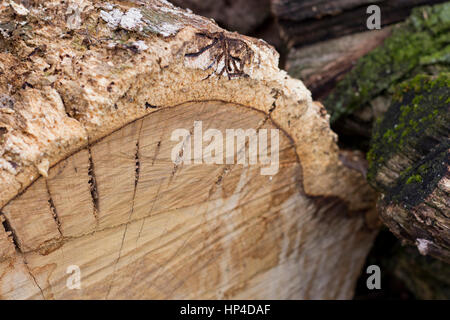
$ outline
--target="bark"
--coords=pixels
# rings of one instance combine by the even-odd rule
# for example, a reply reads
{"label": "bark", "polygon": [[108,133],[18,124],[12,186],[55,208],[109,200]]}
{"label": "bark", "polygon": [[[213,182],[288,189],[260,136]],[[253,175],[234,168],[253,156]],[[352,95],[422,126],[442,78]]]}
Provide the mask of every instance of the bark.
{"label": "bark", "polygon": [[357,61],[354,67],[337,84],[323,102],[331,116],[332,127],[340,135],[340,140],[347,145],[367,150],[371,135],[374,121],[382,115],[390,105],[394,89],[399,84],[419,74],[437,75],[441,73],[450,71],[448,53],[449,48],[447,39],[450,28],[450,2],[430,7],[416,8],[410,18],[404,23],[394,27],[392,35],[385,39],[383,45],[377,48]]}
{"label": "bark", "polygon": [[334,1],[312,0],[305,1],[285,0],[272,0],[272,10],[278,20],[283,36],[289,47],[298,47],[329,39],[340,37],[345,35],[367,31],[366,22],[369,16],[366,12],[368,6],[374,4],[378,5],[381,10],[381,21],[382,27],[400,22],[410,15],[411,9],[417,6],[428,4],[433,4],[445,2],[441,0],[384,0],[375,1],[363,0],[344,0]]}
{"label": "bark", "polygon": [[[312,102],[310,94],[301,81],[293,79],[277,68],[278,56],[274,49],[262,41],[225,31],[209,20],[156,0],[143,2],[115,1],[80,1],[37,1],[23,5],[11,2],[1,6],[0,88],[2,96],[0,112],[0,207],[3,229],[0,233],[0,297],[5,298],[107,298],[350,298],[365,257],[376,233],[367,223],[373,210],[374,195],[360,170],[353,165],[359,160],[343,161],[323,106]],[[279,130],[279,172],[271,175],[260,174],[266,165],[260,162],[245,166],[238,163],[206,164],[194,154],[199,126],[201,120],[203,131],[214,129],[225,134],[226,129]],[[80,266],[82,290],[67,290],[67,266]],[[174,148],[179,142],[171,138],[176,129],[186,129],[188,134],[173,162]],[[190,152],[197,157],[190,163],[179,161]],[[235,159],[243,153],[233,147],[230,155]],[[258,147],[272,151],[272,137],[267,146]],[[215,154],[224,157],[224,149]],[[248,149],[249,158],[256,152]]]}
{"label": "bark", "polygon": [[349,35],[335,39],[321,42],[311,45],[299,48],[292,48],[289,52],[287,59],[286,69],[291,76],[302,80],[311,91],[314,99],[320,100],[324,98],[334,89],[336,85],[354,66],[358,60],[379,46],[383,44],[384,39],[391,34],[391,28],[387,27],[377,31],[371,31]]}
{"label": "bark", "polygon": [[443,74],[435,79],[425,76],[418,76],[412,80],[401,85],[397,90],[393,103],[375,129],[368,158],[369,164],[368,179],[383,194],[378,205],[383,220],[394,234],[408,243],[416,245],[421,254],[433,256],[450,263],[450,200],[449,196],[450,162],[450,79],[448,74]]}

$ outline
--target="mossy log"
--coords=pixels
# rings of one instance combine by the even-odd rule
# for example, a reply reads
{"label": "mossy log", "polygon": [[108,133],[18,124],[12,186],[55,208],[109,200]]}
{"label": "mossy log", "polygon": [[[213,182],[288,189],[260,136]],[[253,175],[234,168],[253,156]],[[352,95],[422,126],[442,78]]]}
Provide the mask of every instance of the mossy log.
{"label": "mossy log", "polygon": [[277,19],[281,29],[282,35],[289,47],[299,47],[317,42],[331,39],[341,37],[345,35],[367,31],[367,20],[369,16],[366,12],[368,6],[374,4],[378,5],[381,10],[381,23],[383,27],[403,21],[410,13],[412,8],[422,5],[440,3],[444,0],[411,0],[407,1],[399,0],[380,0],[376,1],[364,0],[340,0],[334,1],[312,0],[301,1],[293,0],[272,0],[272,10]]}
{"label": "mossy log", "polygon": [[[355,155],[343,161],[323,106],[314,102],[302,82],[291,78],[278,68],[278,53],[263,41],[228,32],[209,20],[158,0],[138,1],[43,1],[3,2],[0,6],[0,207],[0,298],[70,299],[163,298],[352,298],[355,283],[377,230],[368,228],[367,217],[373,210],[375,196],[356,164]],[[258,146],[259,152],[277,147],[279,172],[266,175],[259,171],[267,166],[262,163],[223,162],[224,150],[217,149],[215,162],[202,163],[195,141],[200,128],[221,133],[229,129],[241,129],[260,134],[269,130],[279,134],[279,144],[274,140]],[[69,266],[78,266],[81,272],[81,290],[72,290],[66,286]],[[226,147],[228,159],[247,159],[245,136],[242,148]],[[181,143],[171,138],[177,129],[188,131],[179,150],[174,148]],[[257,149],[248,148],[248,160]],[[190,164],[188,154],[196,154]]]}
{"label": "mossy log", "polygon": [[369,164],[368,179],[382,194],[379,204],[380,215],[392,232],[407,243],[416,245],[420,252],[425,255],[430,255],[450,263],[450,117],[450,75],[445,73],[435,78],[421,75],[398,86],[393,98],[393,103],[376,126],[368,155]]}
{"label": "mossy log", "polygon": [[438,5],[415,8],[406,22],[393,28],[392,35],[385,39],[384,44],[360,59],[351,71],[347,73],[323,102],[331,116],[332,127],[339,135],[341,140],[348,144],[362,148],[367,148],[372,132],[373,122],[385,112],[389,106],[397,84],[412,78],[418,74],[436,75],[442,72],[448,72],[450,63],[450,2]]}

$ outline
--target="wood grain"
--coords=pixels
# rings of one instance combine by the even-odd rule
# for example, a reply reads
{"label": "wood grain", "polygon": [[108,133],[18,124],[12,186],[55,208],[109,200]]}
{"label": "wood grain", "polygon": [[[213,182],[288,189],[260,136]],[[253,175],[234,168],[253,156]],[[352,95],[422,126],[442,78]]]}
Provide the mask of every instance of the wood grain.
{"label": "wood grain", "polygon": [[[188,298],[314,298],[319,296],[315,272],[321,272],[320,281],[330,287],[327,297],[347,297],[340,287],[353,285],[344,279],[338,283],[333,279],[347,267],[343,261],[364,254],[364,247],[370,245],[371,233],[365,230],[361,216],[344,218],[338,212],[346,209],[340,201],[308,198],[301,189],[301,166],[289,137],[282,133],[280,137],[280,170],[275,176],[260,175],[261,165],[216,164],[183,164],[175,169],[170,157],[172,149],[176,142],[170,141],[171,132],[178,128],[192,129],[194,120],[203,122],[203,130],[214,128],[224,132],[228,128],[277,129],[263,113],[220,102],[205,102],[164,109],[132,123],[90,146],[98,196],[98,214],[100,222],[96,230],[86,235],[93,225],[93,199],[86,196],[88,188],[87,169],[89,165],[87,150],[83,149],[51,169],[47,182],[51,190],[61,189],[61,181],[71,181],[55,203],[59,212],[66,212],[60,218],[63,223],[61,244],[45,252],[34,250],[24,253],[29,271],[41,291],[24,290],[22,298],[38,298],[43,294],[46,299]],[[53,217],[47,210],[45,217],[35,205],[48,200],[44,191],[40,199],[36,199],[35,188],[46,185],[42,176],[19,198],[12,201],[5,208],[6,216],[14,230],[22,230],[29,225],[23,220],[13,219],[11,207],[23,206],[25,199],[33,199],[27,214],[40,219],[32,225],[40,225]],[[71,265],[79,266],[82,273],[82,290],[69,290],[66,286],[66,268]],[[73,198],[69,195],[84,190],[84,196],[77,198],[79,221],[68,214]],[[33,237],[34,248],[38,248],[48,237],[47,229]],[[356,243],[362,249],[347,254],[346,249]],[[74,166],[80,169],[83,179],[74,179]],[[331,239],[331,233],[339,231],[340,237]],[[17,290],[10,290],[10,295],[17,294]],[[343,267],[335,268],[338,260]]]}

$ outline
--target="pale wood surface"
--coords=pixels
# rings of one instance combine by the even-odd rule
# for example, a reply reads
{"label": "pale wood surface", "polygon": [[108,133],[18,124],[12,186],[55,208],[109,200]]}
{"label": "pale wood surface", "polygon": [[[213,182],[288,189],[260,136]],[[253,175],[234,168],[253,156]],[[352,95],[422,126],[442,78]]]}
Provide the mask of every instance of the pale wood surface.
{"label": "pale wood surface", "polygon": [[[74,219],[67,209],[74,200],[69,196],[54,202],[56,213],[67,212],[58,218],[62,225],[62,238],[58,239],[56,224],[48,206],[48,196],[44,177],[40,178],[3,209],[22,247],[41,250],[21,250],[28,269],[40,290],[28,291],[24,298],[84,298],[317,298],[321,281],[329,287],[324,297],[345,298],[352,284],[340,275],[342,271],[336,264],[344,265],[363,253],[370,244],[371,234],[359,216],[344,218],[341,211],[346,210],[338,200],[308,198],[301,187],[301,167],[290,139],[283,134],[280,138],[280,171],[272,177],[260,175],[260,166],[190,164],[178,167],[175,172],[170,156],[175,143],[170,141],[170,133],[179,127],[190,129],[194,120],[203,121],[203,130],[214,128],[225,132],[225,128],[275,128],[263,113],[220,102],[192,103],[165,109],[133,122],[89,147],[91,151],[98,198],[98,215],[100,222],[94,231],[88,234],[95,222],[93,198],[77,197],[81,219]],[[57,190],[59,181],[72,181],[74,167],[79,168],[84,177],[65,189],[67,194],[89,191],[88,173],[89,159],[85,148],[49,170],[48,187]],[[82,272],[82,290],[68,290],[66,286],[66,267],[77,264]],[[30,224],[17,218],[21,214],[8,208],[23,207],[26,198],[32,209],[23,213],[38,220]],[[6,296],[25,291],[31,279],[24,274],[22,280],[17,282],[13,291],[3,292]],[[33,206],[40,201],[47,204],[45,214]],[[53,233],[35,227],[45,225],[51,220]],[[50,234],[59,241],[58,245],[46,246]],[[357,244],[360,251],[345,251]],[[26,231],[32,234],[33,238],[21,236]],[[138,173],[136,177],[136,153],[138,157]]]}
{"label": "pale wood surface", "polygon": [[70,157],[62,161],[53,167],[49,172],[47,184],[50,196],[56,209],[61,231],[64,235],[68,237],[80,235],[84,232],[89,233],[93,231],[97,223],[95,207],[92,200],[89,171],[90,165],[88,149],[83,149]]}
{"label": "pale wood surface", "polygon": [[[156,0],[147,1],[141,5],[125,1],[110,1],[124,15],[140,13],[146,16],[131,26],[127,18],[116,25],[108,17],[112,10],[100,1],[84,1],[68,14],[66,2],[56,0],[35,2],[24,15],[18,15],[10,5],[0,6],[0,15],[11,22],[12,30],[0,39],[5,50],[0,52],[0,88],[10,106],[0,108],[0,211],[5,219],[1,233],[0,298],[80,298],[84,299],[149,298],[350,298],[358,275],[376,232],[366,225],[366,212],[373,210],[374,194],[366,183],[362,173],[341,161],[336,136],[329,128],[328,117],[322,105],[313,103],[309,92],[302,83],[278,69],[278,55],[272,47],[259,40],[227,32],[210,21]],[[176,128],[191,130],[195,120],[202,120],[204,128],[280,129],[280,171],[271,178],[260,174],[261,166],[191,164],[175,165],[171,159],[170,133]],[[81,290],[68,290],[66,269],[71,265],[79,265],[82,277]],[[224,64],[220,49],[225,47],[228,55],[241,59],[240,69],[220,73]],[[212,50],[201,50],[212,43],[221,43]],[[35,23],[43,18],[51,19],[51,24]],[[24,28],[21,19],[32,25],[31,29]],[[22,37],[31,37],[32,43],[23,41]]]}
{"label": "pale wood surface", "polygon": [[17,239],[20,249],[25,252],[37,249],[41,246],[48,242],[54,241],[60,237],[60,233],[58,225],[50,206],[48,190],[44,179],[38,179],[35,183],[30,186],[27,191],[17,197],[16,200],[11,202],[6,206],[2,210],[13,229]]}

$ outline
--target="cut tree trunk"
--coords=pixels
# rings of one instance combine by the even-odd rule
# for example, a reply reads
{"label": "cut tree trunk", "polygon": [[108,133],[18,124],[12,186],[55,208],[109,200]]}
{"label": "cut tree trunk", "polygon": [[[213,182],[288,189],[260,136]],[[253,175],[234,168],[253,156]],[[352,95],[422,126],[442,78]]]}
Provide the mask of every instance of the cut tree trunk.
{"label": "cut tree trunk", "polygon": [[368,6],[374,4],[379,6],[381,14],[381,26],[384,27],[388,25],[400,22],[409,16],[412,8],[423,5],[441,3],[446,0],[380,0],[376,1],[370,0],[341,0],[335,1],[313,0],[300,1],[294,0],[272,0],[272,11],[277,18],[281,29],[281,33],[289,47],[298,47],[329,39],[340,37],[345,35],[367,31],[367,20],[369,17],[367,10]]}
{"label": "cut tree trunk", "polygon": [[[323,106],[311,101],[310,93],[299,80],[292,79],[277,68],[278,54],[265,42],[225,31],[209,20],[156,0],[137,3],[113,1],[35,1],[30,7],[14,2],[1,5],[0,100],[0,208],[3,228],[0,232],[0,298],[70,299],[167,298],[351,298],[357,278],[377,230],[370,228],[374,201],[373,190],[365,183],[364,174],[352,163],[360,163],[355,155],[343,162]],[[227,129],[244,129],[249,137],[235,148],[226,137]],[[71,290],[67,285],[74,266],[80,269],[81,289]],[[215,149],[213,164],[205,157],[213,135],[215,143],[223,137],[224,149]],[[270,162],[261,162],[267,149]],[[270,164],[276,164],[277,170],[267,173]],[[258,161],[247,163],[257,154]]]}
{"label": "cut tree trunk", "polygon": [[[448,42],[441,39],[447,39],[450,31],[450,2],[442,4],[415,8],[411,16],[405,22],[393,27],[391,35],[385,39],[383,44],[357,61],[355,65],[337,84],[323,102],[331,116],[331,126],[339,134],[340,142],[348,146],[367,150],[372,133],[373,125],[377,118],[384,114],[390,105],[394,88],[400,83],[411,79],[418,74],[438,75],[443,72],[449,72],[450,59]],[[376,33],[381,31],[370,31]]]}

